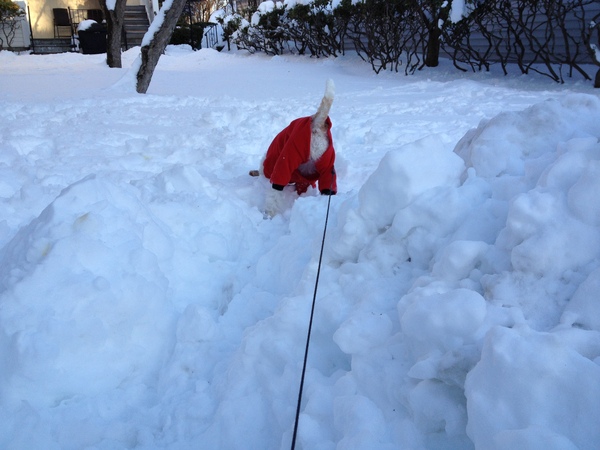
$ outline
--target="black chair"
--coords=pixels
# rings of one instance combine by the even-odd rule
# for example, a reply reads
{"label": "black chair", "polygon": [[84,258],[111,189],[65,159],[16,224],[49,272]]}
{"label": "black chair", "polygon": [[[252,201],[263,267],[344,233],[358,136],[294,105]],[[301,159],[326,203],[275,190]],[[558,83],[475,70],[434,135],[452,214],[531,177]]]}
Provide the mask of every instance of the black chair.
{"label": "black chair", "polygon": [[54,28],[54,38],[68,37],[72,37],[72,26],[70,18],[68,8],[53,8]]}
{"label": "black chair", "polygon": [[95,20],[98,23],[102,23],[104,19],[103,11],[100,9],[89,9],[87,12],[87,19]]}

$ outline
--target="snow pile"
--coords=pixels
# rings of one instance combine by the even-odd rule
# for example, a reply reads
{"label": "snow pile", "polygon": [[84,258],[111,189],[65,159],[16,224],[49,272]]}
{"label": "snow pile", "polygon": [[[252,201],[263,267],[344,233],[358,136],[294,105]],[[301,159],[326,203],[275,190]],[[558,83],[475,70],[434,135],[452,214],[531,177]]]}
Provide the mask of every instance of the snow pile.
{"label": "snow pile", "polygon": [[[336,333],[336,341],[352,358],[353,372],[358,372],[354,358],[371,369],[381,362],[381,352],[399,345],[405,356],[404,382],[373,379],[372,383],[387,385],[387,392],[404,392],[407,416],[414,416],[416,429],[427,436],[426,448],[436,447],[434,441],[444,434],[459,446],[464,427],[477,448],[535,448],[541,442],[552,448],[595,448],[600,439],[597,422],[600,406],[595,400],[600,394],[600,330],[596,320],[599,304],[591,286],[597,286],[600,248],[600,202],[593,193],[598,191],[600,160],[600,102],[596,97],[572,95],[561,101],[547,101],[518,113],[503,113],[468,133],[451,153],[440,150],[430,138],[388,153],[358,194],[358,207],[348,209],[331,241],[341,272],[372,273],[382,287],[388,278],[406,277],[407,294],[391,291],[382,294],[393,304],[396,296],[400,328],[395,335],[388,321],[380,318],[375,325],[360,317],[366,312],[360,307]],[[373,289],[369,286],[360,290],[355,284],[345,293],[358,304],[383,302],[381,289]],[[357,339],[367,329],[378,329],[378,335]],[[391,410],[395,404],[386,397],[380,408]],[[383,329],[389,336],[382,340]]]}
{"label": "snow pile", "polygon": [[271,0],[264,1],[259,4],[257,10],[253,14],[249,23],[253,26],[258,26],[261,17],[269,13],[273,12],[276,8],[279,9],[283,8],[283,3],[279,2],[275,2]]}
{"label": "snow pile", "polygon": [[[148,215],[137,199],[126,191],[90,176],[66,189],[34,220],[20,231],[3,249],[1,263],[3,269],[0,286],[13,294],[4,298],[2,314],[3,330],[12,339],[4,343],[2,354],[11,362],[4,374],[10,381],[2,386],[2,397],[11,401],[25,401],[37,407],[48,407],[65,395],[71,396],[102,392],[117,388],[124,379],[133,375],[142,379],[155,374],[157,363],[163,358],[170,343],[163,337],[173,319],[173,311],[166,300],[168,282],[158,271],[158,258],[164,258],[169,249],[164,243],[168,239]],[[118,266],[112,263],[115,259],[122,263]],[[97,373],[105,374],[96,381]]]}
{"label": "snow pile", "polygon": [[79,23],[77,27],[77,31],[85,31],[99,24],[94,20],[90,19],[86,19]]}
{"label": "snow pile", "polygon": [[[312,3],[312,0],[289,0],[279,1],[267,0],[258,4],[257,10],[253,14],[250,23],[253,26],[258,26],[261,17],[270,13],[277,9],[281,9],[286,8],[288,11],[298,5],[306,5]],[[325,5],[325,7],[330,9],[338,6],[339,2],[340,1],[336,0],[330,5]]]}
{"label": "snow pile", "polygon": [[[281,449],[290,448],[304,348],[328,198],[312,190],[296,200],[293,189],[283,192],[290,208],[268,221],[262,216],[268,180],[249,177],[273,136],[294,118],[315,112],[325,78],[335,79],[337,96],[331,113],[340,191],[332,200],[317,298],[298,438],[298,449],[594,449],[600,441],[600,303],[597,297],[600,284],[600,100],[593,95],[544,90],[501,77],[498,81],[376,77],[354,59],[322,60],[241,55],[169,48],[158,66],[149,95],[141,96],[126,87],[127,70],[102,69],[101,55],[22,56],[0,53],[0,96],[5,104],[0,114],[0,434],[1,449],[235,449],[244,448]],[[19,82],[40,87],[54,79],[56,92],[19,90]],[[138,55],[125,53],[125,65]]]}

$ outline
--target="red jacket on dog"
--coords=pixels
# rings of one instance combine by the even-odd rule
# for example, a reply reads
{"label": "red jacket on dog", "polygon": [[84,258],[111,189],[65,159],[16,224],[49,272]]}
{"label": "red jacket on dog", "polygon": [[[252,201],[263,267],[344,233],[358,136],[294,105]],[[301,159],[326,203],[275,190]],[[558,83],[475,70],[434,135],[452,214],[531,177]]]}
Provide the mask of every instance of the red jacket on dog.
{"label": "red jacket on dog", "polygon": [[311,160],[310,150],[311,136],[311,116],[297,119],[293,121],[275,137],[268,149],[263,165],[263,173],[270,181],[275,189],[282,190],[284,186],[292,183],[296,185],[296,191],[300,194],[306,192],[309,186],[315,187],[318,180],[320,193],[331,195],[337,193],[336,175],[334,167],[335,155],[332,136],[330,131],[332,124],[328,116],[326,120],[329,145],[325,152],[315,161]]}

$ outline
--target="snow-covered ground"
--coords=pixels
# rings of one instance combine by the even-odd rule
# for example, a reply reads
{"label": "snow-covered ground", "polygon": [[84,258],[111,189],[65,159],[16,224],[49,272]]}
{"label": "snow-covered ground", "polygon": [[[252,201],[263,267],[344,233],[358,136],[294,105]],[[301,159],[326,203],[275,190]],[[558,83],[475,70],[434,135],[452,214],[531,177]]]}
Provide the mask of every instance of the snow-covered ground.
{"label": "snow-covered ground", "polygon": [[124,69],[107,69],[103,55],[30,56],[0,52],[0,449],[252,449],[290,449],[305,343],[328,199],[312,190],[297,199],[288,191],[289,208],[269,221],[262,212],[268,180],[249,177],[273,137],[293,119],[314,113],[329,77],[337,84],[331,116],[337,157],[339,195],[332,197],[308,361],[297,447],[307,450],[356,449],[599,449],[600,433],[600,100],[589,82],[576,81],[560,86],[545,78],[463,73],[446,66],[409,76],[375,73],[356,57],[317,60],[304,57],[274,57],[170,47],[161,58],[147,95],[136,94],[130,69],[140,48],[124,53]]}

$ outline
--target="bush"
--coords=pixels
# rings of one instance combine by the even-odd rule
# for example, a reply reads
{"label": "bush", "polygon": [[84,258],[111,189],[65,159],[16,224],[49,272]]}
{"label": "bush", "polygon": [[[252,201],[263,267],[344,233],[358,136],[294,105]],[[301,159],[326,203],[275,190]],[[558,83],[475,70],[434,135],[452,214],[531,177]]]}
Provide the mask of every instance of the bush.
{"label": "bush", "polygon": [[16,18],[24,15],[24,12],[17,4],[10,0],[0,0],[0,23],[4,23],[15,19]]}
{"label": "bush", "polygon": [[204,35],[204,31],[208,24],[203,22],[199,23],[195,23],[191,25],[180,25],[175,28],[171,37],[170,44],[175,45],[188,44],[194,49],[200,49],[202,46],[202,40]]}
{"label": "bush", "polygon": [[402,62],[403,55],[407,58],[405,73],[414,72],[421,64],[418,49],[423,47],[424,41],[424,36],[414,19],[414,12],[409,2],[401,0],[367,0],[354,4],[349,0],[343,0],[336,12],[344,17],[348,18],[346,34],[353,44],[355,49],[360,57],[371,64],[374,71],[378,73],[382,70],[392,70],[397,72]]}
{"label": "bush", "polygon": [[19,24],[17,19],[25,15],[25,12],[15,3],[10,0],[0,0],[0,50],[5,46],[10,49]]}
{"label": "bush", "polygon": [[564,81],[563,68],[568,67],[570,77],[576,71],[587,79],[591,79],[582,66],[586,51],[594,55],[600,54],[600,37],[596,46],[591,35],[599,34],[597,22],[588,23],[586,8],[598,0],[465,0],[467,15],[455,23],[449,19],[452,1],[440,0],[344,0],[333,10],[331,0],[314,0],[310,3],[287,7],[279,3],[262,3],[252,17],[252,23],[243,24],[238,20],[226,34],[240,49],[277,55],[287,52],[315,56],[337,56],[344,53],[346,45],[351,44],[362,59],[370,64],[376,73],[385,70],[398,71],[403,64],[405,73],[409,74],[426,66],[435,67],[438,63],[440,49],[446,52],[459,70],[488,70],[492,64],[500,64],[506,75],[509,64],[515,64],[524,74],[535,72],[548,76],[559,83]]}
{"label": "bush", "polygon": [[342,41],[340,37],[342,35],[342,31],[335,19],[334,14],[331,8],[331,0],[316,0],[309,4],[297,4],[288,11],[284,21],[287,27],[288,34],[300,54],[305,54],[307,49],[311,56],[336,56],[342,52]]}
{"label": "bush", "polygon": [[[459,22],[446,28],[444,38],[445,44],[444,48],[453,60],[456,67],[465,71],[461,64],[469,66],[473,69],[489,69],[490,65],[496,62],[500,64],[505,74],[510,63],[515,63],[523,74],[536,72],[549,77],[558,82],[564,82],[563,66],[569,67],[569,77],[575,70],[587,79],[591,79],[580,64],[586,51],[585,38],[587,28],[585,8],[596,0],[504,0],[500,2],[487,0],[477,3],[468,15]],[[576,32],[569,32],[568,23],[575,24]]]}
{"label": "bush", "polygon": [[398,71],[399,66],[406,60],[406,73],[413,72],[424,65],[436,66],[439,50],[439,34],[438,23],[449,10],[448,3],[441,0],[366,0],[354,3],[350,0],[344,0],[333,10],[331,0],[315,0],[307,4],[296,4],[292,7],[274,6],[269,10],[259,9],[253,16],[252,24],[241,28],[233,38],[238,47],[253,52],[262,51],[268,54],[279,54],[287,52],[317,56],[337,56],[344,53],[346,39],[352,44],[360,57],[371,64],[375,72],[388,69]]}
{"label": "bush", "polygon": [[259,10],[252,16],[252,23],[241,27],[238,32],[232,35],[233,42],[240,48],[251,52],[262,51],[268,54],[277,55],[287,52],[301,54],[308,54],[318,57],[331,55],[336,56],[344,51],[341,37],[344,29],[339,26],[334,17],[331,5],[331,0],[316,0],[308,4],[297,4],[290,8],[284,5],[280,6],[276,5],[270,10]]}
{"label": "bush", "polygon": [[285,12],[286,6],[275,6],[269,11],[255,12],[252,18],[253,24],[248,24],[242,27],[233,36],[233,42],[241,49],[248,50],[251,54],[260,51],[270,55],[278,55],[283,54],[286,48],[289,50],[288,43],[289,38],[285,28],[282,24],[282,18]]}

